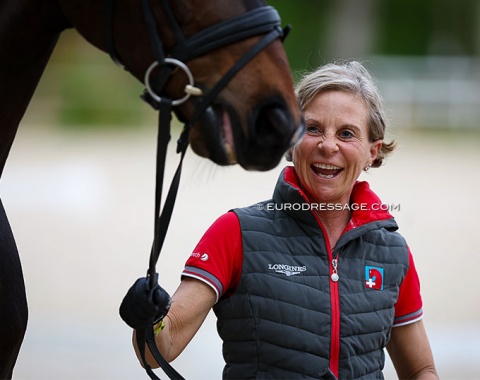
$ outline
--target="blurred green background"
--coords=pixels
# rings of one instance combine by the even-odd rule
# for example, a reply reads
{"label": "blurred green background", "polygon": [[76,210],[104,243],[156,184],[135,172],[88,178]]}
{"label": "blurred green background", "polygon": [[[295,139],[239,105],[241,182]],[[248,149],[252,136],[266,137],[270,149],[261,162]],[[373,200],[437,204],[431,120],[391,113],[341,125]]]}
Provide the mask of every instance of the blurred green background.
{"label": "blurred green background", "polygon": [[[399,125],[416,128],[462,128],[477,129],[480,119],[480,2],[476,0],[321,0],[273,0],[268,2],[279,11],[283,24],[291,24],[293,28],[285,43],[295,81],[305,72],[329,61],[348,59],[361,60],[378,79],[379,86],[391,110],[392,119]],[[23,123],[41,124],[53,127],[86,128],[137,127],[155,122],[155,112],[138,98],[144,87],[111,62],[108,56],[89,45],[73,30],[63,33]]]}
{"label": "blurred green background", "polygon": [[291,23],[294,27],[292,35],[286,41],[286,46],[292,66],[295,71],[313,67],[331,60],[350,58],[364,59],[373,55],[402,56],[426,56],[430,55],[453,56],[474,56],[480,53],[479,25],[480,21],[480,3],[475,0],[421,0],[324,0],[320,1],[304,0],[295,1],[273,0],[268,3],[277,8],[284,22]]}

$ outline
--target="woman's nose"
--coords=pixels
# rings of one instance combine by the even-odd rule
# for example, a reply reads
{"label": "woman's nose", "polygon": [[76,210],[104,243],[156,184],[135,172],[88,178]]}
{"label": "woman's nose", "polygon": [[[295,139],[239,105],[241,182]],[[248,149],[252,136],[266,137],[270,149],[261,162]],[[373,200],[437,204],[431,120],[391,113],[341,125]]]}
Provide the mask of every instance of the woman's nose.
{"label": "woman's nose", "polygon": [[321,137],[321,139],[318,145],[319,149],[327,153],[332,153],[337,151],[338,149],[337,141],[335,135],[325,134]]}

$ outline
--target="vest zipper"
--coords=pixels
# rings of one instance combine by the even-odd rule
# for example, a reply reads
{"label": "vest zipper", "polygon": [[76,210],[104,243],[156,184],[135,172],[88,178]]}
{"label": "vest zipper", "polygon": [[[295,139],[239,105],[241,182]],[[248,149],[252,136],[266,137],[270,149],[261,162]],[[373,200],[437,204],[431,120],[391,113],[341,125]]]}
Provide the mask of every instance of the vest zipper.
{"label": "vest zipper", "polygon": [[337,379],[338,378],[339,364],[340,336],[340,309],[338,285],[339,278],[338,271],[338,252],[336,257],[333,259],[333,254],[329,248],[329,256],[331,257],[330,278],[331,279],[330,283],[331,315],[331,331],[330,354],[330,369]]}
{"label": "vest zipper", "polygon": [[338,380],[340,348],[340,307],[338,285],[339,276],[338,275],[338,253],[334,259],[332,249],[325,230],[317,214],[312,211],[325,238],[325,242],[328,258],[331,265],[329,265],[330,281],[331,320],[330,356],[329,364],[330,370]]}
{"label": "vest zipper", "polygon": [[335,282],[336,282],[339,280],[338,269],[337,271],[338,261],[338,255],[337,253],[337,258],[332,259],[332,269],[331,280]]}

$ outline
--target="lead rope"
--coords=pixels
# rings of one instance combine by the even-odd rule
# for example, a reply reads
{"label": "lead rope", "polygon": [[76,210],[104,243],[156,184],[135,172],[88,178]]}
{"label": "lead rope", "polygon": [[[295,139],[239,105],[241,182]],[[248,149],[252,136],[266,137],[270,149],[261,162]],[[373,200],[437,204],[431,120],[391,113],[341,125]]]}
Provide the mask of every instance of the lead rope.
{"label": "lead rope", "polygon": [[[156,174],[155,195],[154,239],[150,255],[148,275],[150,282],[150,288],[153,288],[157,281],[156,264],[162,248],[171,218],[176,197],[179,185],[183,161],[188,145],[186,143],[181,153],[180,160],[168,192],[162,212],[160,214],[160,208],[165,170],[167,147],[170,140],[171,111],[171,101],[166,99],[159,104],[159,121],[158,125]],[[152,380],[159,380],[159,379],[145,360],[145,346],[147,345],[155,359],[167,376],[171,379],[183,380],[184,379],[163,357],[160,353],[155,343],[155,336],[152,325],[144,330],[136,330],[136,336],[137,346],[140,351],[142,362],[147,373]]]}
{"label": "lead rope", "polygon": [[[182,145],[180,161],[172,181],[162,212],[160,214],[167,150],[168,144],[171,138],[170,134],[172,103],[170,99],[164,98],[159,102],[144,96],[147,101],[159,111],[157,139],[156,178],[155,185],[154,238],[150,254],[149,266],[147,276],[152,290],[157,281],[156,265],[166,236],[178,190],[184,156],[188,147],[188,137]],[[151,380],[160,380],[147,362],[145,356],[145,348],[147,345],[151,353],[166,375],[171,379],[180,380],[185,380],[161,355],[155,343],[155,336],[152,323],[150,327],[136,330],[136,342],[143,365]],[[144,0],[142,4],[148,31],[152,42],[154,54],[157,62],[161,65],[165,62],[161,41],[155,31],[155,24],[148,0]],[[107,48],[113,61],[122,68],[126,69],[119,58],[113,43],[113,22],[114,0],[106,0],[106,38]],[[161,78],[165,82],[171,72],[171,68],[163,65]],[[162,88],[164,83],[157,83]]]}

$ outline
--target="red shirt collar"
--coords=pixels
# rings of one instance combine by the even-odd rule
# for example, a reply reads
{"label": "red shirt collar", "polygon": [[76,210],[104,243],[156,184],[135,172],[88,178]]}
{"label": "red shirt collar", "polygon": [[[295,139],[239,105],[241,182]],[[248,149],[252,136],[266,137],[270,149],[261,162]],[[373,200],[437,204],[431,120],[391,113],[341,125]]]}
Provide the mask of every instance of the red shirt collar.
{"label": "red shirt collar", "polygon": [[[350,199],[350,205],[352,205],[352,211],[351,218],[346,228],[348,230],[372,222],[380,220],[390,219],[392,216],[388,211],[383,209],[383,205],[379,197],[370,189],[370,185],[365,181],[357,181],[354,186]],[[301,195],[305,200],[309,201],[307,196],[300,186],[300,182],[293,166],[287,166],[284,171],[284,180],[289,184],[298,190]]]}

